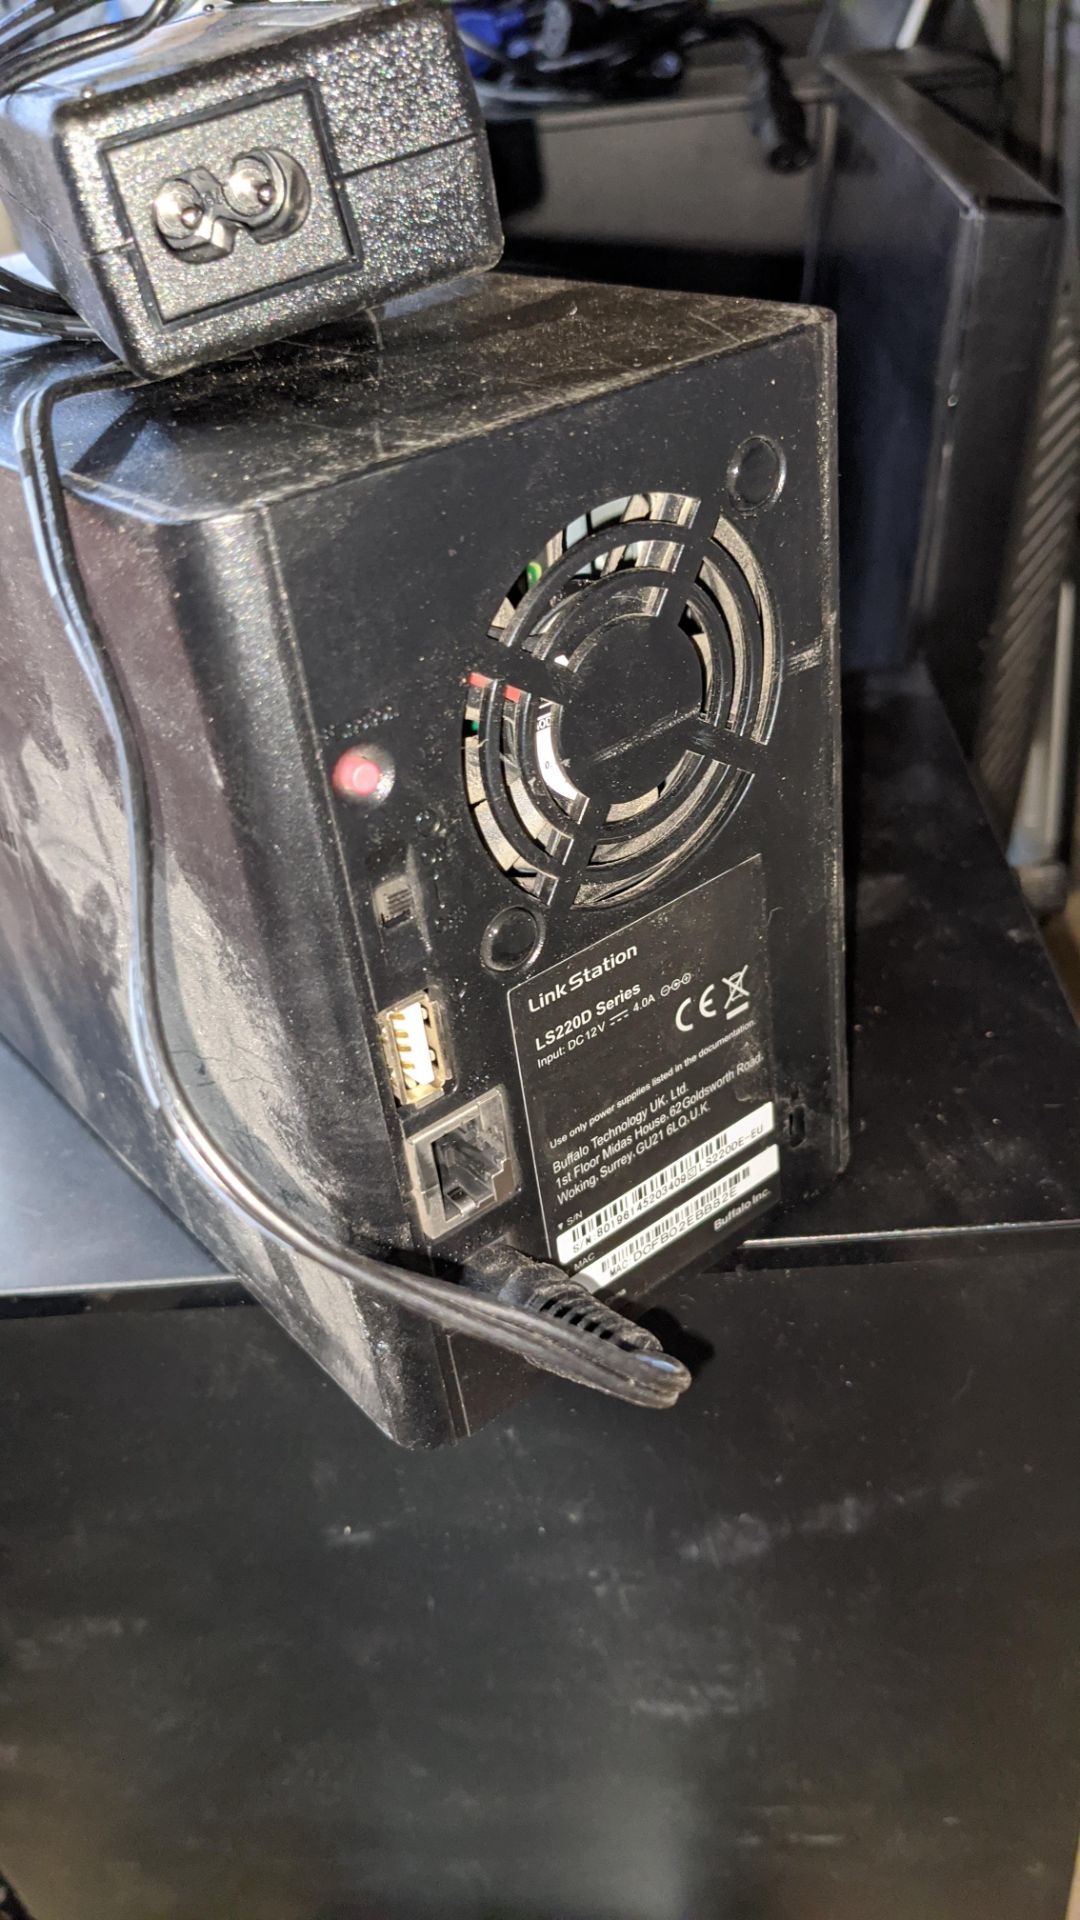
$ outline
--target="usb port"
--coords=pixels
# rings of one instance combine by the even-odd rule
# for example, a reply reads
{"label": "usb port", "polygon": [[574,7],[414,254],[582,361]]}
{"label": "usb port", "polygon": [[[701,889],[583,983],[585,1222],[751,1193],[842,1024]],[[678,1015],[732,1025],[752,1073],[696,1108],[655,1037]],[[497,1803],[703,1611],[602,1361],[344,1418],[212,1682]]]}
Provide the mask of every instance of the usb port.
{"label": "usb port", "polygon": [[417,1106],[440,1095],[447,1084],[449,1072],[435,1004],[427,993],[420,993],[381,1013],[379,1019],[383,1047],[396,1099],[402,1106]]}

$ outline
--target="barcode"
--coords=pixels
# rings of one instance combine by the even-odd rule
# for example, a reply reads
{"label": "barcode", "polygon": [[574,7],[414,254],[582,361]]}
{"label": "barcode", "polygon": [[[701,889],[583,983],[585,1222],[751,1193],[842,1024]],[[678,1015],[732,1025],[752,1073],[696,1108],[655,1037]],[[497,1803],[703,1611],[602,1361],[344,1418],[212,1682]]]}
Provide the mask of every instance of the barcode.
{"label": "barcode", "polygon": [[776,1120],[773,1104],[769,1102],[739,1119],[721,1132],[686,1153],[557,1237],[557,1258],[565,1266],[666,1199],[772,1131]]}
{"label": "barcode", "polygon": [[737,1196],[765,1183],[779,1171],[779,1154],[776,1145],[771,1145],[621,1244],[587,1265],[575,1277],[583,1281],[591,1281],[596,1288],[606,1286],[634,1267],[641,1264],[666,1245],[690,1232],[698,1225],[722,1212]]}

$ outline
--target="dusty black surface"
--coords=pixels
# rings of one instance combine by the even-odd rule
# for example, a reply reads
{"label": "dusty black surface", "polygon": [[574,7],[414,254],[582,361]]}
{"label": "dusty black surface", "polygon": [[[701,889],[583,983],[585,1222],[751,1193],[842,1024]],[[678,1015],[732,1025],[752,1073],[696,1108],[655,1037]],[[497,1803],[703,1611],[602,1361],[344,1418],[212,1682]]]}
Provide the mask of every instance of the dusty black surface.
{"label": "dusty black surface", "polygon": [[954,737],[927,679],[918,671],[846,682],[845,833],[853,1148],[849,1172],[830,1192],[769,1225],[768,1244],[823,1258],[823,1249],[801,1245],[814,1238],[848,1243],[846,1256],[865,1258],[872,1238],[876,1256],[907,1257],[903,1236],[1080,1219],[1080,1037],[1041,940],[961,761]]}
{"label": "dusty black surface", "polygon": [[949,1267],[703,1280],[673,1291],[670,1306],[712,1353],[679,1411],[650,1417],[551,1384],[514,1417],[454,1451],[408,1456],[379,1438],[261,1312],[240,1311],[24,1319],[4,1326],[0,1807],[5,1869],[37,1920],[408,1920],[447,1915],[469,1920],[867,1920],[1061,1920],[1074,1845],[1080,1774],[1078,1321],[1074,1254],[1059,1250],[1032,1268],[1009,1257]]}

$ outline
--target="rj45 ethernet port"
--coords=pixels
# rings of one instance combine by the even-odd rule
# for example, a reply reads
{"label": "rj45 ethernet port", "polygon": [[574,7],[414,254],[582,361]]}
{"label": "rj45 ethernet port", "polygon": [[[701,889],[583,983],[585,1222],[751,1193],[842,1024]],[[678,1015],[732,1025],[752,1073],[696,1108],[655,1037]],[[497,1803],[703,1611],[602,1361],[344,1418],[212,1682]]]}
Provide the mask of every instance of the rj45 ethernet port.
{"label": "rj45 ethernet port", "polygon": [[506,1201],[517,1190],[520,1176],[512,1144],[508,1112],[502,1089],[496,1089],[442,1117],[439,1122],[407,1138],[406,1149],[412,1182],[424,1231],[433,1240],[441,1239],[473,1217]]}

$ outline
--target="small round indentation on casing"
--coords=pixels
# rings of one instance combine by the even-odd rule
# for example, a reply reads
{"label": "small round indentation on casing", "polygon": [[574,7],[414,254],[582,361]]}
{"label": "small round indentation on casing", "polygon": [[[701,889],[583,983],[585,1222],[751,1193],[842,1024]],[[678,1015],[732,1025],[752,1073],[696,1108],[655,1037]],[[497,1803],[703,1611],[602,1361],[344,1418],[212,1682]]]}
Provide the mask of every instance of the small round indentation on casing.
{"label": "small round indentation on casing", "polygon": [[764,436],[752,436],[739,447],[728,464],[727,477],[729,492],[735,503],[747,511],[758,511],[771,505],[780,497],[786,478],[786,461],[782,449],[772,440]]}
{"label": "small round indentation on casing", "polygon": [[486,928],[481,941],[481,959],[488,969],[495,972],[507,972],[519,970],[538,956],[543,941],[544,927],[536,915],[527,908],[509,905],[499,910]]}

